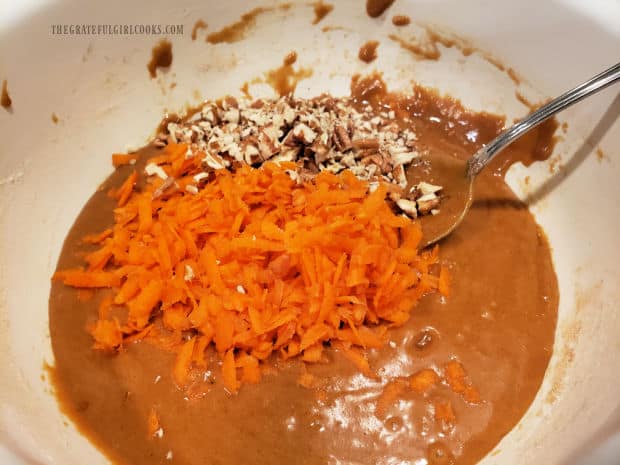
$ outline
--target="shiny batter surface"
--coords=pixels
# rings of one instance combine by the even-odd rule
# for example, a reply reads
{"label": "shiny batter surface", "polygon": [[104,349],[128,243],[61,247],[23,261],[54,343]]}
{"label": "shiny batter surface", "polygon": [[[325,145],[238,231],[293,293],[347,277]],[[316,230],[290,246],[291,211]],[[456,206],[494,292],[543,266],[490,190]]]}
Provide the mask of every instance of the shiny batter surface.
{"label": "shiny batter surface", "polygon": [[[528,162],[546,157],[552,144],[552,129],[548,125],[515,147],[477,180],[475,204],[459,229],[440,245],[440,255],[453,274],[451,297],[426,296],[405,326],[391,330],[389,345],[369,353],[370,364],[380,377],[376,381],[365,377],[339,355],[328,350],[329,363],[308,368],[321,382],[313,389],[297,385],[302,366],[297,362],[273,362],[278,366],[257,385],[245,385],[237,395],[230,397],[222,387],[216,358],[212,353],[212,370],[187,392],[176,388],[170,376],[174,356],[145,343],[134,343],[115,356],[95,351],[85,326],[96,318],[98,303],[104,291],[90,296],[54,281],[50,298],[50,328],[55,357],[54,384],[63,410],[106,455],[119,464],[247,465],[306,464],[475,464],[520,420],[540,387],[552,350],[558,303],[558,290],[548,243],[531,215],[502,180],[508,159]],[[417,87],[408,98],[388,93],[378,75],[353,81],[352,93],[360,105],[391,106],[418,134],[418,151],[438,151],[465,158],[499,131],[504,121],[496,116],[468,112],[458,103]],[[113,200],[105,195],[110,187],[119,185],[133,167],[119,168],[89,200],[67,236],[58,264],[58,270],[78,266],[89,247],[80,241],[84,235],[101,231],[112,223]],[[395,399],[385,402],[385,385],[429,366],[439,371],[452,357],[462,361],[483,402],[473,405],[444,385],[422,395],[406,389]],[[435,419],[433,406],[442,401],[450,401],[456,418],[452,425]],[[163,435],[150,437],[146,420],[152,407],[158,410]],[[137,168],[158,149],[149,146],[141,151]]]}

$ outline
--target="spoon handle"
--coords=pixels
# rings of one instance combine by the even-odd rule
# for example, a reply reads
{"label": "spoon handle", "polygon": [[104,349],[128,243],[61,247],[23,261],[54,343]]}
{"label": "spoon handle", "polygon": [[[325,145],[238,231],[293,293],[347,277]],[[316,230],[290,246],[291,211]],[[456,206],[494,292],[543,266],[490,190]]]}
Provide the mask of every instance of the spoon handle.
{"label": "spoon handle", "polygon": [[522,135],[554,115],[585,98],[620,80],[620,62],[542,106],[520,121],[504,131],[494,139],[481,148],[477,153],[468,160],[467,175],[471,178],[475,177],[494,157],[498,153]]}

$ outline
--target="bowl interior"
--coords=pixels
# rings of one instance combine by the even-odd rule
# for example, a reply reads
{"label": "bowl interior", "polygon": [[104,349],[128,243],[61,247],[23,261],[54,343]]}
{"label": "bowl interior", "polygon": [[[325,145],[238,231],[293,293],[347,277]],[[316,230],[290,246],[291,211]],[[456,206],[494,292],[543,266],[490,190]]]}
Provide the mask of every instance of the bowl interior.
{"label": "bowl interior", "polygon": [[[573,1],[542,2],[530,0],[491,6],[483,0],[430,2],[422,0],[398,0],[383,18],[368,19],[360,2],[344,0],[318,25],[312,25],[313,6],[295,0],[290,8],[259,16],[244,40],[230,44],[207,45],[201,32],[193,42],[190,30],[197,19],[204,19],[211,32],[235,21],[250,8],[244,1],[125,2],[113,0],[98,4],[69,1],[23,3],[0,20],[0,79],[7,79],[14,106],[13,112],[0,111],[0,276],[2,291],[0,298],[0,462],[9,464],[30,463],[53,464],[107,463],[105,459],[60,414],[48,382],[42,375],[44,361],[53,365],[47,319],[49,281],[65,235],[84,202],[110,172],[109,154],[141,146],[152,136],[162,114],[208,98],[239,94],[241,85],[278,66],[290,50],[298,52],[298,66],[312,69],[312,75],[298,84],[297,96],[312,96],[327,91],[337,95],[347,94],[351,74],[380,70],[391,89],[406,89],[412,79],[454,96],[473,109],[506,114],[509,122],[529,111],[516,99],[516,83],[488,59],[490,54],[516,70],[522,78],[517,90],[533,101],[556,95],[616,62],[620,40],[620,5],[613,1],[584,4]],[[559,121],[566,122],[551,160],[526,168],[516,164],[507,175],[510,185],[529,205],[549,237],[560,288],[560,311],[554,355],[538,397],[522,421],[485,460],[483,464],[560,464],[587,444],[620,406],[615,383],[620,367],[620,318],[615,308],[620,296],[616,267],[619,256],[615,240],[620,224],[618,148],[620,144],[620,93],[613,87],[562,114]],[[183,24],[185,34],[171,37],[174,58],[171,68],[150,80],[146,67],[153,46],[162,36],[65,36],[50,34],[53,24]],[[420,60],[390,40],[392,14],[409,14],[415,23],[407,33],[421,35],[423,23],[466,38],[481,51],[465,57],[457,47],[440,47],[441,60]],[[380,41],[378,60],[369,65],[356,59],[360,45],[371,39]],[[253,96],[272,95],[272,89],[262,83],[251,86]]]}

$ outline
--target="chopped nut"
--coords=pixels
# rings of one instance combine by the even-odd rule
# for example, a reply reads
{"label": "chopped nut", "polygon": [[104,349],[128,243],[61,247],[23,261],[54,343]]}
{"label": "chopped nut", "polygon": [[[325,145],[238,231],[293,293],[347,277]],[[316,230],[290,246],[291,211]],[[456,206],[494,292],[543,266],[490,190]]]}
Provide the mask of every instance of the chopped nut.
{"label": "chopped nut", "polygon": [[354,139],[352,142],[353,147],[357,149],[373,149],[378,150],[380,146],[379,139],[377,138],[363,138],[359,139]]}
{"label": "chopped nut", "polygon": [[416,203],[417,202],[402,198],[396,201],[396,205],[408,216],[413,219],[417,218],[417,212]]}
{"label": "chopped nut", "polygon": [[233,108],[223,113],[222,119],[225,121],[236,124],[239,123],[240,117],[240,113],[238,109],[237,108]]}
{"label": "chopped nut", "polygon": [[186,185],[185,189],[188,193],[195,194],[193,195],[198,194],[199,191],[197,187],[193,185]]}
{"label": "chopped nut", "polygon": [[258,148],[261,156],[263,160],[267,160],[275,155],[280,152],[280,148],[276,144],[273,138],[270,137],[265,129],[262,129],[258,136]]}
{"label": "chopped nut", "polygon": [[292,180],[298,183],[300,182],[300,177],[298,172],[294,170],[287,170],[286,172]]}
{"label": "chopped nut", "polygon": [[220,156],[216,154],[210,153],[206,153],[202,161],[210,168],[214,170],[225,169],[226,167],[226,163],[224,159]]}
{"label": "chopped nut", "polygon": [[292,132],[294,137],[300,142],[307,145],[311,144],[315,139],[317,137],[317,133],[305,124],[303,123],[299,123],[293,128]]}
{"label": "chopped nut", "polygon": [[184,280],[186,281],[190,281],[194,279],[195,275],[193,270],[191,266],[186,264],[185,267]]}
{"label": "chopped nut", "polygon": [[321,164],[329,158],[329,152],[330,152],[329,148],[318,140],[316,140],[311,146],[307,148],[311,154],[313,151],[314,160],[317,165]]}
{"label": "chopped nut", "polygon": [[391,174],[393,178],[397,183],[401,189],[405,189],[407,187],[407,183],[408,183],[403,165],[397,165],[393,170]]}
{"label": "chopped nut", "polygon": [[153,193],[151,198],[156,199],[160,197],[170,188],[177,185],[176,184],[175,179],[171,176],[170,176],[166,178],[166,179]]}
{"label": "chopped nut", "polygon": [[378,167],[382,164],[382,160],[380,155],[379,154],[375,154],[373,155],[368,155],[361,159],[361,163],[364,165],[373,165]]}
{"label": "chopped nut", "polygon": [[334,129],[334,132],[332,136],[334,145],[339,152],[345,152],[349,150],[353,147],[352,142],[349,136],[347,129],[340,124],[337,124]]}
{"label": "chopped nut", "polygon": [[156,175],[160,177],[161,179],[166,180],[168,177],[167,173],[159,166],[153,163],[148,163],[145,168],[145,173],[149,176]]}
{"label": "chopped nut", "polygon": [[418,210],[420,214],[424,215],[430,213],[431,210],[435,209],[439,206],[440,200],[435,194],[426,194],[416,200],[418,206]]}
{"label": "chopped nut", "polygon": [[259,149],[254,145],[247,145],[244,152],[244,159],[246,163],[252,165],[258,163],[262,161],[261,155]]}
{"label": "chopped nut", "polygon": [[205,172],[201,172],[193,176],[194,181],[198,183],[203,180],[206,179],[208,179],[209,175],[209,174]]}
{"label": "chopped nut", "polygon": [[227,110],[231,108],[239,108],[239,106],[238,102],[236,98],[232,96],[226,96],[222,102],[222,106],[224,110]]}
{"label": "chopped nut", "polygon": [[[346,167],[338,162],[332,161],[332,162],[324,167],[324,170],[332,172],[336,174],[345,169]],[[323,165],[318,165],[321,166]]]}
{"label": "chopped nut", "polygon": [[424,182],[420,182],[416,187],[420,191],[422,195],[435,194],[441,190],[443,189],[441,188],[443,187]]}
{"label": "chopped nut", "polygon": [[285,149],[278,155],[272,158],[272,161],[284,162],[285,161],[296,161],[300,151],[299,147]]}
{"label": "chopped nut", "polygon": [[412,160],[420,156],[417,152],[411,151],[406,147],[392,147],[388,149],[392,159],[393,165],[405,165],[411,163]]}

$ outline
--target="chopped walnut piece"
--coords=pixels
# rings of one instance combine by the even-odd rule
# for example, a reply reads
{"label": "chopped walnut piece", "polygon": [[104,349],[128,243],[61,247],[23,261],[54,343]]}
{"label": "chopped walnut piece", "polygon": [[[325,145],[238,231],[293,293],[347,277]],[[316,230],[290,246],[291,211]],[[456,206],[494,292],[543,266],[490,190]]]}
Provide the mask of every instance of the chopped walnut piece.
{"label": "chopped walnut piece", "polygon": [[308,145],[312,143],[315,139],[317,137],[317,133],[312,129],[303,123],[299,123],[294,127],[292,132],[295,139],[304,144]]}
{"label": "chopped walnut piece", "polygon": [[258,163],[262,161],[261,153],[256,145],[249,144],[245,147],[244,154],[244,161],[248,164],[252,165]]}
{"label": "chopped walnut piece", "polygon": [[359,139],[354,139],[352,142],[353,147],[357,149],[379,149],[380,145],[378,138],[363,138]]}
{"label": "chopped walnut piece", "polygon": [[165,179],[165,180],[153,193],[151,198],[156,199],[160,197],[169,189],[174,186],[177,187],[175,179],[171,176],[170,176]]}
{"label": "chopped walnut piece", "polygon": [[332,136],[334,145],[337,150],[341,152],[345,152],[351,149],[353,146],[352,142],[349,136],[348,130],[341,124],[337,124],[334,128],[334,132]]}
{"label": "chopped walnut piece", "polygon": [[443,187],[424,182],[420,182],[416,187],[420,191],[422,195],[435,194],[440,191],[441,191]]}
{"label": "chopped walnut piece", "polygon": [[407,183],[408,183],[403,165],[398,165],[393,169],[392,174],[392,176],[401,189],[405,189],[407,187]]}
{"label": "chopped walnut piece", "polygon": [[440,200],[435,194],[426,194],[416,200],[418,206],[418,210],[420,214],[424,215],[425,214],[430,214],[431,210],[435,209],[439,206]]}
{"label": "chopped walnut piece", "polygon": [[202,161],[210,168],[214,170],[225,169],[227,166],[225,160],[220,156],[216,154],[210,153],[206,153]]}
{"label": "chopped walnut piece", "polygon": [[401,210],[408,216],[413,219],[417,218],[418,214],[417,206],[415,201],[410,200],[402,198],[398,200],[397,199],[396,204],[400,210]]}
{"label": "chopped walnut piece", "polygon": [[263,160],[267,160],[271,158],[275,155],[280,152],[280,149],[272,137],[268,134],[266,129],[261,129],[258,136],[258,149]]}

